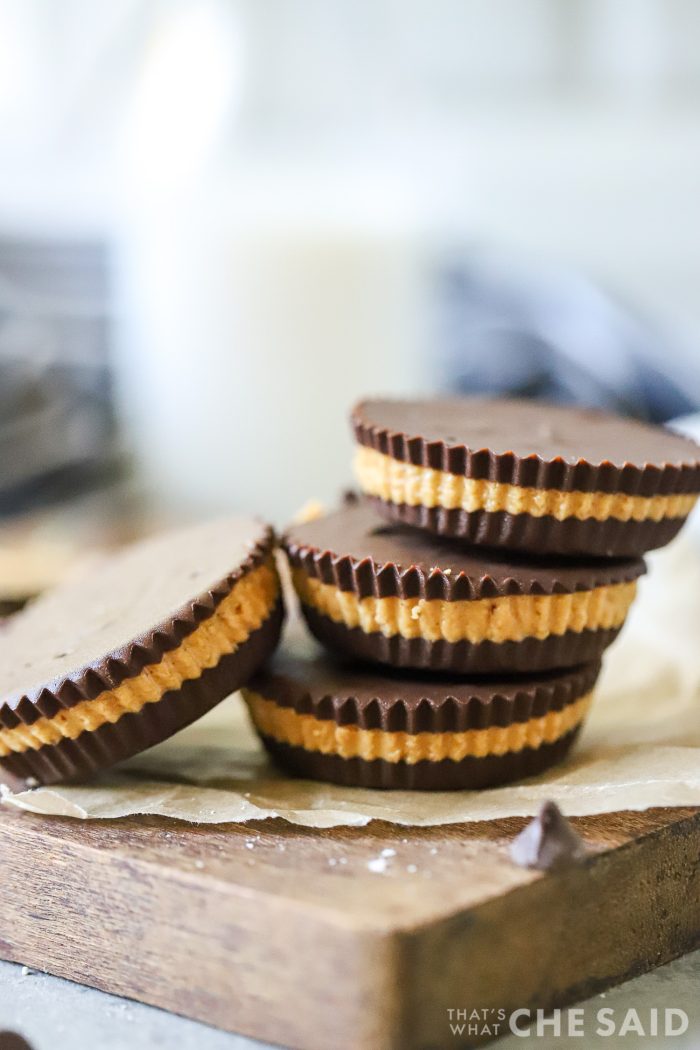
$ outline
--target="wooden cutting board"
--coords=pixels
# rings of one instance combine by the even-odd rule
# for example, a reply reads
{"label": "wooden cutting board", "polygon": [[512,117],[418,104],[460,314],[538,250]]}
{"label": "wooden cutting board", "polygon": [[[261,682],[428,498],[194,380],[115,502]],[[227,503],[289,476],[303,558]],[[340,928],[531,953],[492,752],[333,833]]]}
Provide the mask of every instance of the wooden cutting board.
{"label": "wooden cutting board", "polygon": [[595,852],[584,866],[552,876],[517,869],[508,858],[508,843],[524,824],[521,819],[427,829],[403,829],[384,824],[319,832],[276,821],[199,828],[155,817],[87,822],[38,816],[0,809],[0,956],[264,1040],[307,1050],[405,1050],[458,1046],[449,1028],[449,1010],[561,1005],[590,995],[700,944],[700,809],[682,809],[612,814],[573,822]]}

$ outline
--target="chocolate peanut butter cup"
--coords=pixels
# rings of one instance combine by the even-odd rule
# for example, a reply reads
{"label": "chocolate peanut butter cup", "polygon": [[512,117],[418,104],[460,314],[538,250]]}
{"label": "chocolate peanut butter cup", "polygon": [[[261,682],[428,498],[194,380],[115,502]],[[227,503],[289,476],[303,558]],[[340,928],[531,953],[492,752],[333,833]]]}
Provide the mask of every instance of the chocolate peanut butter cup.
{"label": "chocolate peanut butter cup", "polygon": [[590,410],[523,401],[456,399],[436,401],[367,400],[357,405],[351,416],[357,442],[356,473],[360,485],[384,517],[481,546],[554,554],[601,556],[635,556],[668,543],[678,532],[700,493],[700,446],[667,429]]}
{"label": "chocolate peanut butter cup", "polygon": [[445,790],[488,787],[537,774],[563,758],[573,743],[588,710],[600,666],[595,662],[570,671],[490,680],[456,680],[384,673],[331,658],[327,654],[288,650],[277,655],[270,666],[259,672],[243,691],[254,724],[269,752],[284,769],[300,776],[354,786],[381,788]]}
{"label": "chocolate peanut butter cup", "polygon": [[581,560],[556,563],[546,559],[470,548],[404,526],[384,523],[364,500],[309,522],[291,526],[283,540],[305,619],[314,635],[331,649],[362,659],[399,667],[425,669],[458,674],[527,672],[571,666],[598,659],[619,632],[635,594],[637,578],[646,570],[642,559]]}
{"label": "chocolate peanut butter cup", "polygon": [[0,765],[12,776],[48,783],[86,776],[153,745],[195,720],[246,681],[277,646],[283,615],[279,581],[273,558],[272,529],[251,518],[236,518],[198,526],[146,540],[104,560],[44,596],[8,622],[0,635]]}

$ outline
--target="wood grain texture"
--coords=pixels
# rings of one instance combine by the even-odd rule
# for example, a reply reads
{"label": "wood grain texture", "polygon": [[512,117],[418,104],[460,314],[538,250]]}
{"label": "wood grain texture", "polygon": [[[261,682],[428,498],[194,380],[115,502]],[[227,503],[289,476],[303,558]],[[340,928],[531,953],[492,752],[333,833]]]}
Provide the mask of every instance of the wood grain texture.
{"label": "wood grain texture", "polygon": [[[525,822],[517,819],[419,830],[382,824],[320,832],[277,821],[200,828],[152,817],[86,822],[0,810],[0,956],[252,1036],[305,1050],[412,1050],[457,1045],[448,1027],[448,1008],[550,1006],[580,999],[700,944],[700,810],[676,809],[580,818],[574,823],[593,851],[585,865],[553,876],[525,871],[510,863],[507,846]],[[366,867],[386,849],[394,850],[381,873]]]}

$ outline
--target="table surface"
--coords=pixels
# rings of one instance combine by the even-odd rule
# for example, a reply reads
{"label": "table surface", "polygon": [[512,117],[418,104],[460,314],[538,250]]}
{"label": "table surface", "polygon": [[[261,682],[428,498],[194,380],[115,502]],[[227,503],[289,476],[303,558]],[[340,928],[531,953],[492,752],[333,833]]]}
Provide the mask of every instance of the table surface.
{"label": "table surface", "polygon": [[[163,1011],[104,993],[35,971],[27,973],[21,966],[0,961],[0,1030],[21,1032],[36,1050],[144,1050],[176,1047],[180,1050],[267,1050],[263,1044],[243,1037],[225,1033]],[[635,1011],[648,1034],[651,1010],[657,1008],[660,1018],[667,1007],[684,1010],[690,1020],[686,1034],[671,1039],[630,1034],[625,1037],[625,1046],[654,1050],[671,1046],[676,1050],[696,1050],[700,1043],[700,950],[682,958],[583,1003],[585,1037],[546,1036],[531,1040],[540,1050],[583,1050],[614,1045],[619,1039],[595,1035],[596,1013],[603,1008],[611,1008],[618,1031],[630,1010]],[[531,1041],[511,1035],[493,1044],[498,1050],[517,1050]]]}

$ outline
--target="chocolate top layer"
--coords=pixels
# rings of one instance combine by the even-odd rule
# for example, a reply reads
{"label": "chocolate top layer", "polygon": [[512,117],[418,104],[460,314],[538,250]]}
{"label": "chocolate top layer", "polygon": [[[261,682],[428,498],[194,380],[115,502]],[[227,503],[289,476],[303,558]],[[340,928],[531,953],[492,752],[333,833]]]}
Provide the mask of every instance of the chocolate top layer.
{"label": "chocolate top layer", "polygon": [[269,665],[255,675],[247,688],[285,707],[339,724],[398,731],[462,731],[494,725],[503,726],[541,716],[551,709],[559,709],[592,691],[600,670],[600,663],[591,663],[572,670],[506,677],[465,680],[411,672],[394,673],[330,656],[311,640],[293,637],[273,658]]}
{"label": "chocolate top layer", "polygon": [[37,716],[31,705],[55,709],[57,697],[65,707],[90,698],[132,676],[176,646],[215,610],[216,605],[229,593],[233,583],[263,559],[272,548],[271,528],[252,518],[240,517],[200,525],[145,540],[86,566],[78,578],[73,577],[17,614],[0,634],[0,711],[13,710],[30,721]]}
{"label": "chocolate top layer", "polygon": [[293,565],[301,566],[310,574],[344,591],[356,592],[360,597],[417,597],[450,601],[469,600],[513,594],[540,594],[571,593],[635,579],[646,571],[643,559],[580,560],[565,562],[533,556],[529,557],[465,547],[404,526],[382,523],[363,500],[315,520],[290,527],[283,542]]}
{"label": "chocolate top layer", "polygon": [[487,479],[520,486],[647,495],[676,492],[700,493],[700,445],[665,428],[586,409],[518,400],[462,399],[411,401],[369,400],[358,403],[351,415],[357,441],[403,461],[477,479]]}

